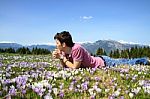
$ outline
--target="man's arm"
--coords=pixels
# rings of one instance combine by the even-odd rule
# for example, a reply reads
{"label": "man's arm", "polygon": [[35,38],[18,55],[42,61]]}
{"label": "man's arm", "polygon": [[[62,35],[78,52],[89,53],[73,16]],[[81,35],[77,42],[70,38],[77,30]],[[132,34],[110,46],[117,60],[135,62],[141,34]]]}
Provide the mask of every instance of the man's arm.
{"label": "man's arm", "polygon": [[63,59],[60,59],[60,62],[63,67],[66,67],[66,65],[63,61]]}
{"label": "man's arm", "polygon": [[63,66],[66,66],[70,68],[76,69],[80,67],[81,65],[81,61],[73,61],[73,63],[69,61],[66,57],[64,57],[62,63]]}

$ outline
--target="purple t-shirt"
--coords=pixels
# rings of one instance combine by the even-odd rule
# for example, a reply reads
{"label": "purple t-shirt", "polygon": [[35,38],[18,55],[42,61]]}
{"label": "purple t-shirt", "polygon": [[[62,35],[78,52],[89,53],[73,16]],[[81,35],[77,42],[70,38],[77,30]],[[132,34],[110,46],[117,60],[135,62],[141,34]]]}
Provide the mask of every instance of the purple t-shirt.
{"label": "purple t-shirt", "polygon": [[92,68],[100,66],[98,67],[106,66],[104,64],[104,60],[102,58],[98,57],[91,56],[86,49],[79,44],[75,43],[73,47],[72,48],[70,55],[69,54],[68,58],[72,63],[74,59],[76,61],[81,61],[81,67],[84,67],[82,68],[87,67],[92,67]]}

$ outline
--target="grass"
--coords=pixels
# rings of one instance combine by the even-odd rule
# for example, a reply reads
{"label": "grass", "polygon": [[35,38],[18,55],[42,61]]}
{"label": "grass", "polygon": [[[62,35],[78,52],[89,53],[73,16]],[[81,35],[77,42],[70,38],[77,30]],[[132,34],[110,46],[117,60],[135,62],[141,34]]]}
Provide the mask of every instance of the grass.
{"label": "grass", "polygon": [[105,99],[112,98],[126,98],[124,99],[133,98],[150,98],[150,76],[149,74],[150,70],[150,66],[139,65],[129,66],[125,65],[111,68],[96,69],[85,68],[87,69],[74,69],[64,68],[60,67],[59,61],[52,59],[50,55],[29,55],[7,54],[0,54],[0,98],[4,98],[9,97],[17,99],[24,98],[31,99],[29,98],[39,99],[43,98],[48,99],[47,97],[55,99],[61,98],[65,99],[70,98],[68,99],[89,98],[101,98]]}

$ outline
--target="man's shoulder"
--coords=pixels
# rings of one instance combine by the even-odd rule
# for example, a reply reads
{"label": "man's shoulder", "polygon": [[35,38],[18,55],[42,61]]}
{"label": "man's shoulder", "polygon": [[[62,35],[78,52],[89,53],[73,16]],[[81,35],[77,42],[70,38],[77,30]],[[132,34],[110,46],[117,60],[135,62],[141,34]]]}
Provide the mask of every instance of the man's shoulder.
{"label": "man's shoulder", "polygon": [[87,50],[80,44],[75,44],[73,48],[72,49],[71,53],[79,53],[77,54],[81,53],[79,54],[83,53],[87,53]]}
{"label": "man's shoulder", "polygon": [[82,45],[77,43],[76,42],[72,48],[72,50],[83,49]]}

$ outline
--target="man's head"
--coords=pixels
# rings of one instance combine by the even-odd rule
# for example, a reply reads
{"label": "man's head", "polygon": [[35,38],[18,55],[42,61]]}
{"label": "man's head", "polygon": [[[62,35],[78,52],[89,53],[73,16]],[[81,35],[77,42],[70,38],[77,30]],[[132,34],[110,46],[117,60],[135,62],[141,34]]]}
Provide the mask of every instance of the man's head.
{"label": "man's head", "polygon": [[73,47],[74,43],[73,42],[72,37],[68,31],[61,31],[63,32],[57,33],[54,37],[54,38],[56,41],[56,45],[59,49],[60,44],[63,48],[63,46],[72,47]]}

